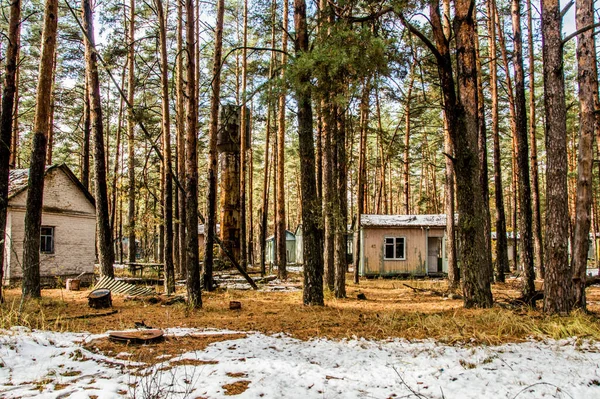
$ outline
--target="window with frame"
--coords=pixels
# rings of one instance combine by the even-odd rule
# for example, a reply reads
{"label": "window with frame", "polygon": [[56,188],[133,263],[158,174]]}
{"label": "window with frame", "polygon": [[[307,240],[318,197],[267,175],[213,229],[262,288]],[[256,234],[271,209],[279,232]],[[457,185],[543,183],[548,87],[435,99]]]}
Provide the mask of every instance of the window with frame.
{"label": "window with frame", "polygon": [[384,260],[406,260],[406,237],[385,237],[384,244]]}
{"label": "window with frame", "polygon": [[50,254],[54,253],[54,227],[46,226],[41,226],[40,247],[40,252],[43,253]]}

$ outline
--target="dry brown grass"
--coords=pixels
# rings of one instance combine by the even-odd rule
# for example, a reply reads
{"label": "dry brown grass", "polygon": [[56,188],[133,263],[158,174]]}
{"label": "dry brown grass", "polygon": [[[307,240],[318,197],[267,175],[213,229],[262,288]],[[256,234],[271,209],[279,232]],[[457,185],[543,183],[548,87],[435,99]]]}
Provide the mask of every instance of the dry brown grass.
{"label": "dry brown grass", "polygon": [[[529,338],[563,338],[572,336],[600,339],[600,322],[596,314],[600,309],[600,287],[591,287],[587,291],[590,314],[576,312],[571,317],[551,317],[543,315],[539,310],[521,309],[512,310],[497,306],[492,309],[464,309],[461,300],[448,299],[422,292],[415,292],[402,284],[442,291],[446,290],[446,282],[439,280],[361,280],[359,285],[347,284],[348,299],[336,299],[330,293],[326,293],[326,307],[303,306],[301,292],[218,291],[203,294],[204,308],[190,311],[183,303],[170,306],[126,301],[122,295],[113,295],[113,307],[119,312],[111,316],[65,321],[66,317],[95,313],[87,305],[87,291],[43,290],[43,299],[26,303],[23,313],[19,313],[20,289],[6,289],[6,303],[0,307],[0,328],[7,328],[13,325],[25,325],[29,327],[63,331],[88,331],[93,333],[132,328],[134,321],[143,321],[154,328],[187,327],[229,329],[239,331],[258,331],[268,334],[283,332],[299,339],[322,337],[337,339],[360,337],[375,339],[394,337],[413,339],[433,338],[447,343],[466,342],[492,344],[522,341]],[[518,282],[513,280],[505,284],[497,284],[493,287],[495,299],[502,300],[519,297]],[[193,338],[173,342],[173,346],[195,348],[204,344]],[[230,300],[240,301],[243,309],[234,311],[228,309]],[[168,338],[156,352],[161,354],[170,353]],[[359,293],[366,295],[367,300],[356,300]],[[119,348],[114,348],[116,353],[123,351],[121,343]],[[106,344],[102,351],[113,350]]]}

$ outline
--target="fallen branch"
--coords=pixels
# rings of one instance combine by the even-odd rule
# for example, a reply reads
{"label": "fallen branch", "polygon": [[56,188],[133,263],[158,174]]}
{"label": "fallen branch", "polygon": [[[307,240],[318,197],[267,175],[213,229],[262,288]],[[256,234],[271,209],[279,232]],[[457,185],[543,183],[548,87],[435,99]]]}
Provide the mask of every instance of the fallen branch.
{"label": "fallen branch", "polygon": [[87,314],[75,316],[65,317],[61,317],[53,319],[47,320],[47,322],[51,322],[67,320],[84,319],[99,317],[107,316],[112,315],[118,313],[118,310],[113,310],[108,312],[102,313],[97,313]]}

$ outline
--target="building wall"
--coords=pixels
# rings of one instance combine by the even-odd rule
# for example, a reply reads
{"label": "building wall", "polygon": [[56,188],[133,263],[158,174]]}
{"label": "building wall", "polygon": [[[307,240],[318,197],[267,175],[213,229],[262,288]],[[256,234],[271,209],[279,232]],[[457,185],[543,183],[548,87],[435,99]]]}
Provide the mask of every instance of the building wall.
{"label": "building wall", "polygon": [[[73,181],[69,178],[59,169],[54,169],[46,175],[44,191],[44,204],[42,216],[42,226],[54,226],[54,253],[50,254],[40,253],[40,275],[44,277],[77,275],[84,272],[93,273],[95,261],[95,234],[96,224],[94,207]],[[7,279],[22,278],[22,266],[24,231],[25,205],[27,193],[25,191],[16,196],[9,201],[9,212],[6,237],[8,246],[6,252],[5,273]]]}
{"label": "building wall", "polygon": [[[444,229],[438,228],[381,228],[376,228],[364,227],[361,231],[361,244],[363,249],[361,252],[361,265],[360,270],[362,275],[383,275],[410,274],[423,275],[427,274],[427,237],[444,237]],[[386,237],[404,237],[406,241],[405,252],[406,250],[405,260],[384,260],[384,241]]]}

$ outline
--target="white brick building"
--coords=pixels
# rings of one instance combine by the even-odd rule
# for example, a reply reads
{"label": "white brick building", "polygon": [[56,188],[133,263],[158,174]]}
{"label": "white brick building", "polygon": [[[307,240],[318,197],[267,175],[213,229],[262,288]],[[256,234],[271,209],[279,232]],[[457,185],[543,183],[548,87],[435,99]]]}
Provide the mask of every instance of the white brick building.
{"label": "white brick building", "polygon": [[[89,279],[93,274],[95,259],[95,231],[96,227],[94,199],[68,167],[64,164],[47,167],[45,172],[40,252],[40,274],[43,282],[59,277],[64,278],[73,277],[85,272]],[[22,266],[25,210],[26,206],[28,173],[27,169],[10,170],[9,187],[9,199],[6,231],[5,235],[4,284],[10,284],[20,280],[22,276]]]}

